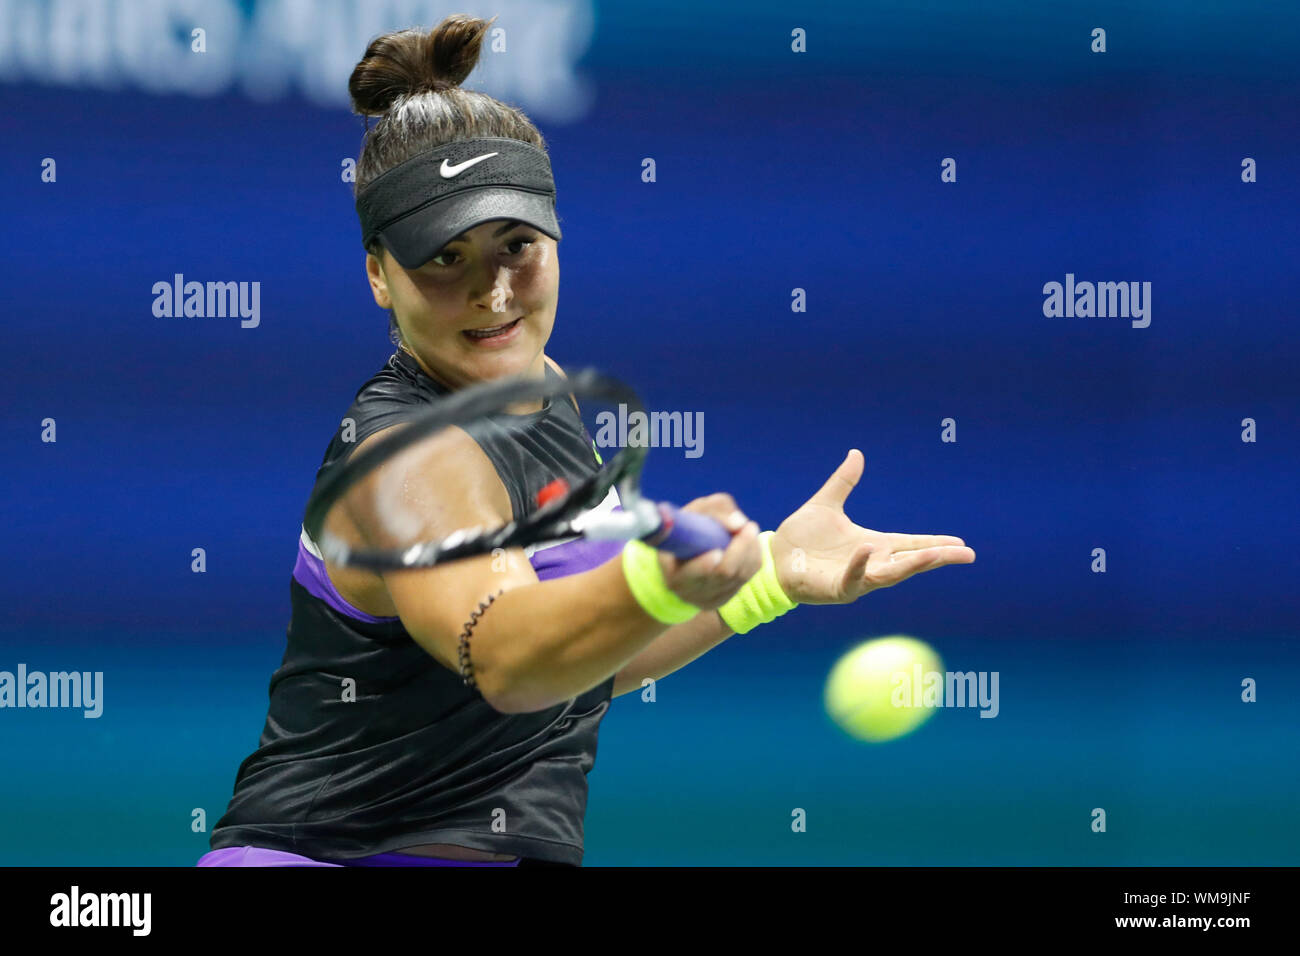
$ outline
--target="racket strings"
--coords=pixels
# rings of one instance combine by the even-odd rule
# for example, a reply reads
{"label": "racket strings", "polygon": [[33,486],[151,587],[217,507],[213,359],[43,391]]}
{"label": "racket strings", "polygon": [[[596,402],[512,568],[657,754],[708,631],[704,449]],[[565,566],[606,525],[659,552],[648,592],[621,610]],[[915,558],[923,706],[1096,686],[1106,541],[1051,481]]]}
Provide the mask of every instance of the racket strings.
{"label": "racket strings", "polygon": [[[507,548],[585,534],[572,523],[590,511],[608,511],[619,502],[625,488],[634,492],[646,448],[631,446],[598,449],[591,434],[600,432],[596,422],[602,412],[626,415],[628,408],[641,408],[639,400],[622,384],[580,373],[568,380],[578,402],[570,402],[561,383],[527,384],[511,381],[473,386],[352,457],[314,493],[304,525],[314,541],[338,563],[377,570],[424,567]],[[498,525],[466,517],[501,512],[500,490],[484,487],[482,463],[470,459],[485,454],[509,495],[509,508]],[[544,398],[544,408],[518,414],[519,403]]]}

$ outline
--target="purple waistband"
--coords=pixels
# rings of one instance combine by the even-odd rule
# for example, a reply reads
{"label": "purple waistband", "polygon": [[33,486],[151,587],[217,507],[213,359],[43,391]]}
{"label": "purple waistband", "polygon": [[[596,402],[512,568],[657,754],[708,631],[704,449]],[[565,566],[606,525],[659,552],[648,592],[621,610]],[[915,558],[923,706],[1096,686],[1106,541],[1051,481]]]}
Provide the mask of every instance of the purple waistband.
{"label": "purple waistband", "polygon": [[502,867],[519,866],[520,858],[504,861],[464,861],[397,853],[382,853],[362,858],[340,861],[343,866],[445,866]]}
{"label": "purple waistband", "polygon": [[466,861],[392,853],[382,853],[361,858],[329,862],[314,859],[290,852],[250,846],[219,848],[204,854],[197,863],[198,867],[240,866],[249,867],[299,867],[389,866],[519,866],[519,858],[507,861]]}

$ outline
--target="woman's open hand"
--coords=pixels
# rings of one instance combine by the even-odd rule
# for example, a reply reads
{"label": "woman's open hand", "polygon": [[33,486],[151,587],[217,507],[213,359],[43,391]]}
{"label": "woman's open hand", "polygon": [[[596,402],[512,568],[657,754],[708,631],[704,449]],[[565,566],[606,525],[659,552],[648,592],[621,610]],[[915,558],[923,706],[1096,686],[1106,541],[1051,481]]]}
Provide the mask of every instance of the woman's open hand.
{"label": "woman's open hand", "polygon": [[967,564],[975,561],[975,554],[958,536],[877,532],[854,524],[844,513],[843,504],[863,473],[864,461],[861,451],[852,448],[844,461],[816,494],[781,523],[771,541],[772,553],[780,586],[789,598],[803,604],[847,604],[875,589],[890,587],[915,574],[950,564]]}

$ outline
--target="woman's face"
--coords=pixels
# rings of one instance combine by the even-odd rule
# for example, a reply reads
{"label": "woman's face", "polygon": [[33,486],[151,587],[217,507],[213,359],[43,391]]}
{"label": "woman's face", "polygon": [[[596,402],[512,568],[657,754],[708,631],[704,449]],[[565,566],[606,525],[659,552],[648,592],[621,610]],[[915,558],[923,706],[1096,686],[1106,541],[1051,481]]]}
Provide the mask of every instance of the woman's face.
{"label": "woman's face", "polygon": [[[403,269],[382,246],[381,257],[367,254],[367,272],[375,300],[380,307],[393,310],[407,346],[433,377],[454,388],[514,374],[544,375],[543,349],[553,329],[558,295],[557,242],[533,227],[513,220],[495,220],[478,225],[447,244],[435,257],[416,269]],[[510,327],[496,334],[482,334],[501,325]]]}

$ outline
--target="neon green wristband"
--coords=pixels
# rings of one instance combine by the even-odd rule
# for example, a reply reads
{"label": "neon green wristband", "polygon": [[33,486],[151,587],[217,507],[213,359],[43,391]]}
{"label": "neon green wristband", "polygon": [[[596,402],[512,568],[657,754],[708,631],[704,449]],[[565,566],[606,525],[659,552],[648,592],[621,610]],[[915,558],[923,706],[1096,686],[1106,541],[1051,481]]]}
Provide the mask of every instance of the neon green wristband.
{"label": "neon green wristband", "polygon": [[700,608],[683,601],[667,587],[656,549],[636,539],[627,542],[622,552],[622,564],[624,575],[630,590],[640,606],[653,618],[664,624],[676,624],[689,620],[699,613]]}
{"label": "neon green wristband", "polygon": [[758,536],[763,558],[762,567],[732,598],[718,609],[719,614],[727,625],[737,634],[744,634],[761,624],[768,623],[797,606],[781,589],[772,556],[770,540],[775,531],[765,531]]}

